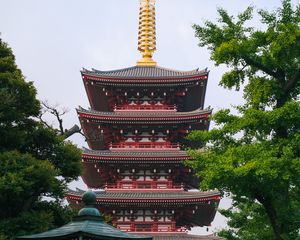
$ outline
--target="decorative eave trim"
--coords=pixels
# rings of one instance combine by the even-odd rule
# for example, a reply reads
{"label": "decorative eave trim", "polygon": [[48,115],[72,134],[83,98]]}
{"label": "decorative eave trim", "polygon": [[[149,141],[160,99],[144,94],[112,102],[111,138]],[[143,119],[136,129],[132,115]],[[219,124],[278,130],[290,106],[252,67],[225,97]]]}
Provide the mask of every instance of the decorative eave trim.
{"label": "decorative eave trim", "polygon": [[87,119],[95,119],[114,121],[163,121],[165,124],[165,121],[169,121],[178,122],[186,120],[204,119],[208,119],[212,112],[211,110],[205,111],[202,112],[204,113],[195,113],[187,112],[183,114],[175,114],[171,116],[164,115],[160,116],[127,116],[117,115],[113,113],[110,115],[106,114],[108,113],[100,112],[95,112],[79,109],[77,109],[77,112],[80,118]]}
{"label": "decorative eave trim", "polygon": [[109,159],[118,160],[126,160],[130,159],[133,160],[178,160],[176,159],[183,160],[187,160],[192,158],[189,156],[163,156],[155,157],[133,156],[128,156],[124,157],[118,156],[106,156],[87,154],[82,154],[82,158],[87,159],[101,159],[105,160]]}
{"label": "decorative eave trim", "polygon": [[100,160],[107,162],[114,161],[124,162],[123,161],[129,162],[142,161],[146,161],[145,163],[148,161],[157,161],[159,162],[164,161],[168,163],[171,162],[177,162],[175,163],[181,162],[187,160],[191,160],[191,157],[187,156],[173,157],[168,157],[164,156],[158,157],[142,157],[144,156],[138,157],[133,157],[127,156],[129,157],[113,156],[98,156],[86,154],[82,154],[82,161],[86,163],[94,163],[99,161]]}
{"label": "decorative eave trim", "polygon": [[[204,197],[180,198],[181,197],[175,198],[150,198],[146,199],[138,198],[101,198],[97,197],[97,204],[110,203],[117,203],[115,204],[120,205],[123,203],[132,203],[140,204],[143,203],[158,203],[156,204],[165,203],[175,204],[178,203],[194,204],[197,203],[206,203],[209,201],[220,201],[221,198],[220,194]],[[82,195],[67,194],[66,197],[71,200],[81,201]]]}
{"label": "decorative eave trim", "polygon": [[183,82],[185,82],[204,81],[208,79],[208,72],[206,72],[192,76],[172,77],[138,77],[113,77],[103,76],[96,74],[87,73],[81,72],[82,76],[82,78],[84,81],[88,80],[104,82],[129,83],[135,83],[142,84],[140,83],[149,84],[154,84],[152,83],[159,84]]}

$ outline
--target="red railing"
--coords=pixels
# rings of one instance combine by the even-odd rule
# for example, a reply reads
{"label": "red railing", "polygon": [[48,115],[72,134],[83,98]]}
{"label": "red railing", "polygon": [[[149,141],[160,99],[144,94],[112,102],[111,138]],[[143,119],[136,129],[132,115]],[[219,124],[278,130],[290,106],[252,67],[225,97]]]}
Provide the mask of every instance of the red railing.
{"label": "red railing", "polygon": [[[133,224],[131,224],[127,222],[116,222],[116,224],[118,227],[118,228],[128,232],[156,232],[175,233],[185,233],[187,232],[186,228],[182,227],[180,228],[176,228],[175,225],[176,223],[171,224],[172,226],[169,224],[156,224],[145,222],[136,222]],[[128,226],[128,224],[132,225],[128,228],[129,227],[122,227],[123,224]]]}
{"label": "red railing", "polygon": [[115,106],[114,109],[114,111],[118,111],[137,110],[157,110],[172,111],[176,111],[177,109],[175,105],[164,105],[166,104],[160,105],[153,104],[149,105],[143,105],[139,104],[131,105],[128,104],[128,105]]}
{"label": "red railing", "polygon": [[178,229],[170,227],[161,229],[153,227],[149,228],[142,228],[137,227],[133,228],[130,228],[129,232],[157,232],[174,233],[183,233],[188,231],[185,229],[178,228]]}
{"label": "red railing", "polygon": [[109,145],[110,149],[153,149],[157,150],[161,149],[165,150],[166,149],[180,149],[180,144],[178,143],[160,142],[118,142],[120,143],[114,143]]}
{"label": "red railing", "polygon": [[138,182],[126,181],[122,181],[115,184],[106,184],[105,187],[107,189],[125,189],[123,190],[130,189],[182,189],[184,185],[180,184],[173,184],[172,182],[168,181],[169,182],[165,181],[144,181]]}

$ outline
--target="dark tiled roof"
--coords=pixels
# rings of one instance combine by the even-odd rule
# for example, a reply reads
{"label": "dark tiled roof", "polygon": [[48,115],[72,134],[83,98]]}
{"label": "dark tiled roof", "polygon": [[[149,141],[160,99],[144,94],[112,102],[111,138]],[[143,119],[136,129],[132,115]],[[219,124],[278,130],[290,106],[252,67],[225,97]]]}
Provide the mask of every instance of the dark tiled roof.
{"label": "dark tiled roof", "polygon": [[199,76],[207,74],[207,69],[200,71],[197,69],[190,71],[180,71],[161,67],[157,66],[153,67],[148,67],[134,66],[132,67],[116,70],[106,71],[102,71],[94,69],[90,70],[84,69],[82,70],[82,74],[88,74],[106,77],[127,78],[163,78],[174,77],[176,78],[194,76]]}
{"label": "dark tiled roof", "polygon": [[81,107],[80,106],[77,110],[78,114],[83,114],[94,115],[95,117],[99,116],[100,117],[101,116],[109,118],[159,118],[163,119],[168,118],[197,118],[202,117],[200,116],[206,117],[211,114],[212,110],[210,109],[206,109],[204,110],[198,109],[194,111],[188,112],[171,112],[165,111],[167,112],[161,111],[141,111],[119,112],[103,112],[92,110],[87,110]]}
{"label": "dark tiled roof", "polygon": [[143,151],[145,150],[136,151],[130,150],[132,151],[121,151],[99,150],[99,151],[87,149],[88,148],[83,148],[83,152],[84,156],[104,157],[105,158],[116,157],[125,158],[130,157],[141,158],[151,158],[149,159],[160,157],[182,158],[188,159],[190,158],[185,151],[177,150],[179,151]]}
{"label": "dark tiled roof", "polygon": [[[212,191],[201,192],[197,191],[192,191],[186,192],[188,191],[176,192],[157,192],[153,191],[149,192],[136,192],[132,191],[128,192],[112,192],[102,190],[104,191],[95,191],[97,197],[97,201],[102,200],[111,199],[109,200],[114,200],[114,199],[118,201],[125,200],[137,199],[141,201],[145,200],[150,201],[160,201],[164,202],[165,200],[169,200],[173,202],[178,201],[183,201],[187,200],[195,201],[199,200],[200,201],[219,200],[220,193],[216,190]],[[72,196],[81,198],[85,191],[78,189],[76,191],[70,190],[68,194]]]}
{"label": "dark tiled roof", "polygon": [[80,220],[81,219],[75,220],[59,228],[55,229],[45,232],[37,234],[19,237],[17,239],[76,239],[76,237],[80,235],[89,237],[91,239],[145,239],[149,240],[153,238],[149,237],[145,237],[126,233],[119,230],[107,224],[103,221],[96,220],[96,218],[93,220]]}

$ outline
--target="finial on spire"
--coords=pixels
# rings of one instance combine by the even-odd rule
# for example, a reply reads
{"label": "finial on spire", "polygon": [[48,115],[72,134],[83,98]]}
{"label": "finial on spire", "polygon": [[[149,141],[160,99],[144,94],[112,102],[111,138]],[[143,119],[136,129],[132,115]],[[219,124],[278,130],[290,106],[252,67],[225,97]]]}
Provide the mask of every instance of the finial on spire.
{"label": "finial on spire", "polygon": [[139,26],[138,39],[138,49],[141,53],[142,55],[142,59],[137,62],[138,67],[139,66],[154,66],[157,64],[156,63],[152,58],[153,53],[156,49],[156,31],[155,4],[155,0],[140,0]]}

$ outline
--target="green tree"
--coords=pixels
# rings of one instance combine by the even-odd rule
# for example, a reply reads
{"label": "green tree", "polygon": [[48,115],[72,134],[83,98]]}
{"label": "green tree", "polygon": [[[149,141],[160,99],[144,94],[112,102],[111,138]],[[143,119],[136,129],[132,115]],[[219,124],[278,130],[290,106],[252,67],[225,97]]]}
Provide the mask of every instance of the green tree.
{"label": "green tree", "polygon": [[[290,0],[283,0],[280,8],[273,12],[258,10],[262,25],[260,29],[250,27],[254,8],[250,7],[236,17],[231,16],[223,9],[218,9],[219,16],[218,23],[207,21],[204,26],[194,25],[194,29],[202,47],[207,47],[211,52],[211,58],[217,65],[226,64],[229,70],[222,77],[220,85],[226,88],[238,90],[243,87],[245,102],[244,106],[236,106],[238,114],[232,114],[228,109],[219,111],[211,117],[217,127],[208,132],[194,132],[189,136],[190,140],[199,141],[207,151],[192,150],[191,154],[195,160],[190,162],[202,180],[201,188],[217,188],[224,192],[232,192],[235,211],[222,212],[229,217],[229,225],[232,229],[222,231],[222,235],[230,239],[256,239],[260,226],[271,230],[273,235],[267,234],[268,230],[261,239],[296,239],[300,228],[300,107],[298,99],[300,89],[300,5],[293,7]],[[259,210],[260,214],[254,213]]]}
{"label": "green tree", "polygon": [[223,216],[224,216],[228,219],[228,223],[227,223],[230,228],[221,230],[218,234],[226,239],[233,240],[237,240],[241,239],[246,240],[254,240],[252,239],[267,240],[274,239],[273,232],[271,226],[268,221],[268,218],[266,214],[264,209],[261,204],[251,201],[248,199],[242,198],[238,200],[234,200],[233,206],[228,209],[224,210],[224,209],[219,210]]}
{"label": "green tree", "polygon": [[[13,238],[18,235],[27,234],[42,231],[62,224],[69,220],[72,214],[72,210],[62,204],[62,200],[65,194],[67,183],[78,178],[81,172],[80,155],[80,150],[69,142],[64,140],[64,136],[54,129],[44,124],[38,118],[41,110],[40,103],[36,98],[36,90],[31,82],[26,82],[21,72],[17,67],[15,63],[15,59],[11,49],[0,39],[0,150],[0,238]],[[44,197],[50,197],[53,201],[46,201]]]}

